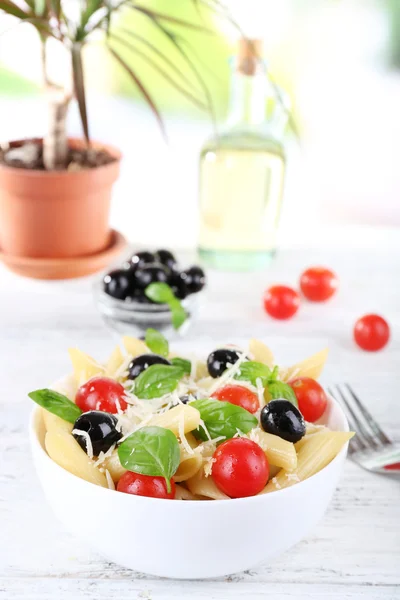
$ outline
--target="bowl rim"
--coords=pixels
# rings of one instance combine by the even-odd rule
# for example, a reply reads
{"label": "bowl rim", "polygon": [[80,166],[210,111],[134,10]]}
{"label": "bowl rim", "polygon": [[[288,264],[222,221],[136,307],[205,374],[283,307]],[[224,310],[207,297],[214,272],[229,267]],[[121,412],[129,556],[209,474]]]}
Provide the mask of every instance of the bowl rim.
{"label": "bowl rim", "polygon": [[[90,485],[90,489],[97,488],[99,493],[103,493],[116,492],[114,490],[100,486],[85,480],[71,473],[52,460],[39,440],[38,424],[42,409],[40,406],[34,406],[30,416],[29,425],[29,434],[31,446],[31,450],[39,453],[45,461],[52,465],[52,468],[61,471],[66,478],[73,478],[76,484],[82,485],[83,489]],[[280,489],[275,490],[274,494],[288,494],[293,493],[293,489],[305,488],[309,486],[319,478],[323,477],[327,470],[337,463],[343,460],[346,456],[349,442],[347,441],[335,458],[322,469],[307,479],[295,483],[295,485]],[[271,494],[260,494],[258,495],[241,498],[231,498],[229,503],[230,505],[233,500],[236,506],[239,502],[243,504],[248,503],[264,502],[266,498],[271,497]],[[333,404],[338,409],[343,423],[343,427],[340,431],[348,432],[350,430],[347,418],[340,404],[327,392],[328,404]],[[125,497],[130,499],[130,502],[144,503],[153,502],[164,502],[164,499],[139,496],[128,494],[118,494],[118,498]],[[227,501],[222,499],[203,502],[196,500],[185,500],[180,502],[180,504],[201,507],[204,505],[218,506]],[[167,506],[176,504],[166,502]],[[202,507],[196,510],[204,510]]]}

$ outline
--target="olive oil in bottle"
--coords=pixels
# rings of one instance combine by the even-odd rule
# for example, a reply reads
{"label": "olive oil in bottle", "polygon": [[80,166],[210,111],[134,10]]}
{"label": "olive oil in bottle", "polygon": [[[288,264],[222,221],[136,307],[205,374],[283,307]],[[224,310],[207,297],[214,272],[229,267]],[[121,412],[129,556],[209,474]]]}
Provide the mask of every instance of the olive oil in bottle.
{"label": "olive oil in bottle", "polygon": [[[279,113],[264,67],[260,59],[260,43],[256,40],[241,40],[234,67],[230,110],[226,127],[219,135],[206,142],[202,149],[200,157],[200,216],[199,253],[206,263],[216,268],[236,270],[249,270],[266,265],[275,252],[276,236],[283,193],[285,170],[285,155],[282,139],[286,121],[285,113],[281,108]],[[274,113],[267,119],[268,103],[275,106]]]}

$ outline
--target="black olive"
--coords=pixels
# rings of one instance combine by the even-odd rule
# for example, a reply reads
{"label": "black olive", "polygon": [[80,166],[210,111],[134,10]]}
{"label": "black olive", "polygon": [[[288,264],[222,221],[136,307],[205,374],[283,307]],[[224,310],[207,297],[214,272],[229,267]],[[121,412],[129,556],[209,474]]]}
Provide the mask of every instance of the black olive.
{"label": "black olive", "polygon": [[168,283],[169,279],[170,273],[168,269],[162,265],[158,263],[153,263],[143,267],[137,268],[135,272],[135,279],[136,287],[143,290],[152,283],[157,282]]}
{"label": "black olive", "polygon": [[169,284],[176,297],[180,299],[185,299],[189,295],[189,291],[184,277],[182,273],[176,272],[171,274],[169,281]]}
{"label": "black olive", "polygon": [[118,299],[124,300],[132,295],[134,287],[134,282],[132,274],[129,270],[119,269],[110,272],[104,276],[103,283],[103,288],[106,293],[111,296]]}
{"label": "black olive", "polygon": [[197,396],[191,393],[179,397],[181,403],[186,404],[197,399]]}
{"label": "black olive", "polygon": [[132,380],[139,376],[142,372],[152,365],[157,364],[172,365],[169,361],[163,357],[156,354],[143,354],[133,359],[130,363],[128,367],[128,379]]}
{"label": "black olive", "polygon": [[146,251],[142,251],[135,254],[130,258],[130,262],[131,268],[136,269],[155,262],[155,258],[153,253]]}
{"label": "black olive", "polygon": [[175,257],[170,251],[163,249],[159,249],[155,254],[155,260],[168,268],[172,271],[176,269],[177,265],[177,261]]}
{"label": "black olive", "polygon": [[241,353],[239,351],[230,349],[218,349],[209,354],[207,361],[207,365],[208,371],[211,377],[216,378],[222,375],[226,369],[235,364],[240,357],[241,357]]}
{"label": "black olive", "polygon": [[[97,456],[102,452],[107,452],[112,445],[117,442],[122,437],[122,433],[116,429],[117,419],[113,414],[101,411],[93,410],[81,414],[74,423],[74,430],[86,431],[90,438],[93,450],[93,455]],[[73,436],[84,451],[87,452],[87,440],[86,436],[78,433],[73,433]]]}
{"label": "black olive", "polygon": [[261,409],[260,419],[261,425],[264,431],[278,436],[290,442],[295,443],[299,441],[306,433],[306,428],[304,419],[297,407],[286,399],[273,399]]}
{"label": "black olive", "polygon": [[190,294],[199,292],[204,288],[206,280],[204,271],[198,266],[193,266],[188,269],[182,272],[182,277],[185,282]]}

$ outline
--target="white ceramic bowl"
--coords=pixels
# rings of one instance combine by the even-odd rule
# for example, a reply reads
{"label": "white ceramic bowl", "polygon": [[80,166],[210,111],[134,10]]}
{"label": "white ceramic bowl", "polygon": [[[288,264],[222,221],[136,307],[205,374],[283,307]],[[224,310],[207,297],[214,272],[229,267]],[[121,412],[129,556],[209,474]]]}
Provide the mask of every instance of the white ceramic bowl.
{"label": "white ceramic bowl", "polygon": [[[338,482],[347,451],[347,445],[333,461],[320,472],[306,480],[284,489],[265,495],[239,499],[214,501],[171,501],[123,494],[94,485],[71,474],[52,461],[44,449],[44,426],[40,409],[35,407],[31,420],[30,433],[34,463],[48,501],[56,515],[68,530],[106,558],[125,567],[158,576],[185,579],[218,577],[249,569],[260,563],[272,560],[308,535],[324,515]],[[323,420],[332,430],[348,431],[348,423],[339,405],[329,396],[329,405]]]}

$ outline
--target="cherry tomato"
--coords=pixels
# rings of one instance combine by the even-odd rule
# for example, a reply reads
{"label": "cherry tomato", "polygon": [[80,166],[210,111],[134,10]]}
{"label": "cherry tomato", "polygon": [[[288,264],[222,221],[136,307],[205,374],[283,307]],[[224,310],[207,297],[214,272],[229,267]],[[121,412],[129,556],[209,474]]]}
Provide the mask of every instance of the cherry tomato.
{"label": "cherry tomato", "polygon": [[260,407],[259,400],[257,394],[243,386],[237,385],[226,385],[212,394],[212,397],[222,401],[226,401],[243,408],[251,413],[255,413]]}
{"label": "cherry tomato", "polygon": [[122,476],[117,485],[117,491],[135,495],[167,499],[174,499],[176,490],[174,481],[170,479],[171,489],[170,493],[167,490],[166,482],[163,477],[142,475],[133,472],[127,471]]}
{"label": "cherry tomato", "polygon": [[119,409],[125,411],[128,405],[125,400],[125,390],[121,384],[109,378],[103,377],[94,377],[78,389],[75,400],[76,404],[85,412],[92,410],[98,410],[110,413],[117,413]]}
{"label": "cherry tomato", "polygon": [[358,319],[354,327],[354,338],[359,347],[367,351],[377,351],[383,348],[388,342],[390,335],[390,329],[387,321],[380,316],[375,314],[369,314]]}
{"label": "cherry tomato", "polygon": [[307,377],[299,377],[288,382],[295,394],[298,402],[300,412],[301,412],[305,420],[312,423],[318,420],[324,414],[327,404],[327,397],[321,385],[314,379]]}
{"label": "cherry tomato", "polygon": [[281,285],[273,286],[266,290],[264,297],[264,307],[267,313],[274,318],[282,320],[291,318],[298,310],[300,303],[300,298],[298,293],[293,289],[289,287]]}
{"label": "cherry tomato", "polygon": [[219,445],[213,456],[212,476],[218,488],[227,495],[233,498],[252,496],[260,492],[265,486],[268,480],[269,474],[269,464],[264,452],[258,444],[246,438],[233,438]]}
{"label": "cherry tomato", "polygon": [[338,277],[330,270],[323,267],[312,267],[303,272],[300,278],[300,287],[302,292],[307,299],[311,301],[318,302],[326,301],[328,299],[333,296],[338,286]]}

